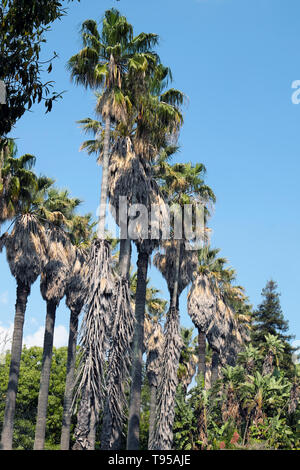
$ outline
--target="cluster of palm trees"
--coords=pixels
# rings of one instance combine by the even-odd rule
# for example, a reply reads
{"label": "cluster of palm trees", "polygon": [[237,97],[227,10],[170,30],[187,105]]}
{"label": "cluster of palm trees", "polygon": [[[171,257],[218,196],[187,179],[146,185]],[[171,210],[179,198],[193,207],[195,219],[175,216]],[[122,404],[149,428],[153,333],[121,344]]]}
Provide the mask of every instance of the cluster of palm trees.
{"label": "cluster of palm trees", "polygon": [[[73,449],[94,449],[95,434],[100,414],[102,418],[101,449],[119,449],[127,426],[127,450],[139,449],[139,435],[143,358],[146,352],[146,368],[151,391],[149,449],[172,449],[176,391],[184,345],[180,332],[179,299],[184,289],[191,285],[188,300],[188,311],[198,332],[199,350],[191,365],[187,366],[189,383],[198,363],[199,372],[206,376],[205,354],[208,343],[212,353],[211,381],[216,381],[220,365],[233,364],[243,342],[247,341],[250,318],[250,307],[241,287],[235,285],[235,271],[225,267],[226,259],[217,258],[218,250],[210,249],[207,222],[216,196],[204,182],[205,168],[203,164],[172,163],[171,158],[178,149],[177,142],[183,119],[184,93],[167,86],[172,78],[171,70],[162,64],[155,48],[158,43],[158,35],[142,33],[135,36],[132,25],[115,9],[106,11],[100,26],[93,20],[84,21],[81,31],[83,48],[70,59],[68,64],[72,80],[77,84],[94,90],[96,98],[95,112],[98,119],[86,118],[80,121],[84,132],[92,132],[92,139],[83,143],[82,149],[95,156],[102,169],[100,211],[97,229],[90,215],[80,216],[76,212],[81,200],[71,198],[68,192],[56,189],[49,178],[36,176],[32,170],[34,159],[30,154],[17,159],[12,141],[3,138],[1,143],[0,204],[0,223],[11,221],[11,225],[0,239],[0,249],[5,248],[10,269],[17,282],[17,296],[9,378],[2,435],[3,449],[12,449],[13,427],[26,305],[32,284],[40,277],[41,294],[47,305],[43,355],[34,449],[44,449],[45,441],[48,395],[56,309],[64,296],[70,312],[70,330],[61,443],[61,449],[69,449],[72,412],[77,415]],[[171,227],[169,240],[162,240],[162,225],[170,206],[197,205],[200,201],[203,207],[205,223],[201,249],[193,249],[184,226],[179,240]],[[129,210],[137,203],[150,210],[153,205],[159,208],[158,226],[149,225],[131,240],[126,231],[130,215],[124,220],[120,218],[120,197],[126,197]],[[148,266],[154,252],[154,264],[166,280],[170,296],[168,312],[167,302],[158,299],[156,291],[148,287]],[[112,241],[105,229],[108,202],[113,208],[120,231],[120,241]],[[131,276],[131,250],[134,242],[138,254],[136,275]],[[78,323],[81,311],[83,315],[79,344],[79,368],[75,368]],[[155,227],[160,236],[153,240],[149,235]],[[162,328],[163,314],[167,320]]]}

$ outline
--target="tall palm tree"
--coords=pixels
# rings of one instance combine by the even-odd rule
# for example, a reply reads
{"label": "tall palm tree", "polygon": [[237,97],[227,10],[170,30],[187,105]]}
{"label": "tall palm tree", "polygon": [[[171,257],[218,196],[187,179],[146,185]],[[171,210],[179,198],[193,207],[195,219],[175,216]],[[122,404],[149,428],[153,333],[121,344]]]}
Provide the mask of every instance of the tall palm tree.
{"label": "tall palm tree", "polygon": [[93,225],[90,214],[83,216],[75,216],[72,221],[72,226],[70,230],[71,241],[75,249],[75,259],[69,277],[68,277],[65,291],[66,299],[66,304],[70,311],[70,318],[68,346],[67,367],[64,401],[62,423],[61,442],[60,446],[61,450],[69,450],[70,440],[70,431],[72,411],[72,401],[74,388],[75,374],[76,352],[78,330],[79,316],[83,308],[86,296],[87,262],[87,251],[90,244],[93,231]]}
{"label": "tall palm tree", "polygon": [[199,355],[199,371],[205,378],[206,370],[206,342],[208,337],[213,353],[213,364],[214,368],[213,381],[215,380],[218,363],[218,354],[225,349],[226,339],[233,327],[234,321],[233,313],[225,297],[224,285],[228,292],[232,278],[230,270],[223,268],[227,260],[223,258],[217,258],[218,249],[212,249],[205,247],[198,252],[198,268],[197,273],[188,296],[188,311],[190,316],[198,331]]}
{"label": "tall palm tree", "polygon": [[[167,144],[168,139],[178,131],[183,121],[180,109],[183,99],[183,94],[176,90],[163,91],[166,84],[162,82],[168,77],[169,70],[159,65],[148,85],[148,91],[142,93],[135,102],[138,113],[135,120],[136,124],[135,132],[132,138],[134,148],[140,164],[138,168],[142,169],[141,175],[145,172],[148,190],[144,191],[144,185],[139,186],[143,201],[146,197],[146,204],[142,202],[150,214],[151,203],[159,209],[159,222],[155,225],[155,229],[161,228],[161,222],[167,219],[166,206],[154,177],[154,172],[149,163],[155,159]],[[157,244],[157,240],[151,240],[151,224],[144,240],[142,235],[136,242],[138,252],[137,291],[135,308],[136,324],[133,346],[133,360],[127,444],[127,450],[134,450],[139,448],[139,424],[141,396],[142,370],[142,359],[147,275],[149,258]],[[137,166],[134,170],[137,174]],[[147,239],[149,233],[150,240]],[[161,233],[158,238],[161,238]]]}
{"label": "tall palm tree", "polygon": [[77,83],[97,90],[102,89],[98,104],[98,109],[104,120],[104,126],[102,176],[102,185],[100,207],[100,219],[98,229],[100,236],[104,237],[105,211],[108,194],[108,176],[111,121],[118,120],[126,114],[127,102],[122,89],[122,78],[129,68],[140,69],[147,67],[147,57],[150,50],[156,44],[158,39],[157,35],[142,33],[133,38],[133,27],[115,8],[106,11],[103,19],[101,33],[98,29],[97,24],[94,20],[86,20],[82,25],[81,34],[84,48],[70,59],[68,64],[71,71],[71,77]]}
{"label": "tall palm tree", "polygon": [[51,208],[54,214],[59,214],[56,221],[48,224],[47,230],[49,245],[49,256],[48,261],[42,270],[40,287],[42,296],[47,304],[47,312],[46,316],[40,384],[34,446],[35,451],[44,449],[46,426],[48,398],[53,346],[55,322],[56,311],[65,293],[67,281],[70,273],[70,268],[74,262],[75,252],[67,231],[75,209],[82,202],[75,198],[70,198],[67,191],[60,191],[53,189],[49,192],[50,198],[45,202],[46,209]]}
{"label": "tall palm tree", "polygon": [[[99,227],[98,225],[98,235],[102,241],[101,246],[96,246],[93,252],[98,256],[98,260],[92,255],[91,259],[97,264],[91,268],[95,271],[100,260],[107,265],[99,271],[108,271],[109,260],[102,255],[109,254],[104,241],[105,214],[108,191],[108,178],[111,123],[125,117],[128,101],[122,93],[122,78],[129,68],[144,69],[147,65],[147,54],[149,50],[157,41],[157,35],[143,33],[133,38],[133,28],[117,10],[112,9],[105,12],[102,24],[102,32],[98,31],[96,21],[90,20],[84,22],[82,28],[82,36],[84,48],[76,55],[70,59],[69,64],[72,76],[78,83],[97,89],[102,89],[98,102],[97,108],[104,120],[101,193]],[[93,294],[102,293],[107,297],[112,294],[111,286],[103,292],[103,284],[95,287],[95,279],[89,284],[94,286]],[[94,297],[90,295],[90,305],[95,307]],[[92,323],[88,321],[83,324],[87,327],[92,327]],[[104,319],[102,329],[110,324]],[[80,442],[88,442],[85,436]],[[98,398],[93,398],[94,402],[99,402]],[[80,430],[76,433],[80,440]],[[100,401],[103,401],[103,395],[100,394]],[[86,411],[80,415],[86,417]],[[103,314],[98,308],[98,314]],[[112,306],[112,300],[108,303]],[[81,386],[85,385],[80,381]],[[105,334],[107,337],[108,330]]]}
{"label": "tall palm tree", "polygon": [[[154,444],[155,449],[167,450],[171,448],[173,440],[174,405],[178,378],[177,372],[182,344],[179,327],[179,297],[182,292],[192,280],[192,275],[196,267],[196,252],[188,249],[187,240],[183,229],[182,239],[176,240],[175,238],[163,243],[165,253],[156,255],[154,261],[167,281],[170,297],[170,309],[165,328],[165,337],[163,357],[164,368],[160,380],[158,390],[159,400],[157,409],[156,426]],[[158,176],[163,182],[162,191],[167,196],[168,200],[182,207],[188,203],[197,201],[201,198],[208,202],[215,198],[210,188],[204,185],[203,176],[205,169],[203,165],[198,164],[194,167],[190,164],[171,164],[165,163],[159,171]]]}
{"label": "tall palm tree", "polygon": [[235,269],[222,267],[223,260],[219,260],[221,270],[219,276],[217,292],[218,292],[216,317],[210,329],[207,333],[207,338],[209,345],[212,350],[211,380],[212,384],[217,380],[221,364],[235,365],[239,353],[245,345],[250,339],[249,332],[251,328],[251,307],[242,287],[234,285],[236,274]]}
{"label": "tall palm tree", "polygon": [[14,330],[11,351],[11,360],[8,386],[6,396],[6,402],[4,420],[2,432],[2,443],[3,449],[12,449],[13,427],[20,366],[20,362],[22,347],[23,331],[24,319],[27,301],[32,285],[36,280],[47,262],[48,252],[48,241],[46,232],[43,223],[45,219],[41,217],[41,211],[45,215],[49,215],[50,211],[44,209],[44,207],[47,191],[54,181],[44,177],[36,178],[36,187],[31,189],[30,196],[22,204],[19,215],[15,219],[11,233],[6,233],[2,243],[6,249],[7,260],[12,274],[16,279],[17,285],[17,296],[15,314]]}
{"label": "tall palm tree", "polygon": [[[157,402],[157,389],[160,371],[162,366],[161,362],[162,356],[164,337],[161,323],[166,313],[167,301],[157,296],[160,292],[159,290],[153,287],[147,287],[146,296],[146,313],[144,327],[144,349],[146,353],[146,371],[148,382],[150,389],[150,401],[149,424],[148,448],[151,448],[154,437],[155,423],[155,417]],[[137,277],[135,273],[132,280],[131,288],[136,293],[136,285]]]}
{"label": "tall palm tree", "polygon": [[158,320],[158,319],[152,321],[147,318],[145,320],[145,343],[147,353],[146,368],[147,377],[150,389],[150,401],[149,424],[149,429],[148,448],[151,449],[153,445],[155,426],[155,416],[157,404],[157,389],[160,371],[162,366],[162,356],[164,339],[163,330]]}
{"label": "tall palm tree", "polygon": [[[139,155],[135,151],[132,139],[128,136],[120,136],[113,146],[110,167],[110,203],[116,209],[116,213],[119,214],[119,196],[126,196],[129,208],[136,203],[141,204],[150,209],[152,203],[156,202],[161,205],[162,210],[164,204],[155,181],[151,177],[151,169],[149,163]],[[138,447],[138,436],[141,382],[142,377],[141,360],[142,356],[144,317],[146,298],[147,270],[149,256],[155,245],[151,240],[142,241],[142,237],[134,241],[137,243],[139,253],[138,257],[137,290],[135,309],[136,326],[134,342],[134,356],[133,374],[135,378],[132,382],[131,404],[131,408],[129,412],[129,422],[128,445]],[[120,259],[129,259],[128,253],[130,245],[127,238],[121,246]],[[146,226],[147,236],[150,232]],[[127,220],[122,222],[128,224]]]}
{"label": "tall palm tree", "polygon": [[95,415],[96,420],[100,410],[104,403],[105,389],[105,365],[111,321],[114,280],[112,276],[111,265],[106,261],[110,259],[110,252],[111,248],[109,242],[102,243],[98,238],[93,241],[87,261],[88,268],[87,283],[88,287],[86,301],[86,309],[82,324],[80,335],[80,361],[76,381],[76,392],[73,400],[75,404],[79,399],[79,404],[77,416],[77,424],[75,430],[75,436],[76,440],[73,448],[74,450],[91,449],[91,444],[89,438],[91,416]]}

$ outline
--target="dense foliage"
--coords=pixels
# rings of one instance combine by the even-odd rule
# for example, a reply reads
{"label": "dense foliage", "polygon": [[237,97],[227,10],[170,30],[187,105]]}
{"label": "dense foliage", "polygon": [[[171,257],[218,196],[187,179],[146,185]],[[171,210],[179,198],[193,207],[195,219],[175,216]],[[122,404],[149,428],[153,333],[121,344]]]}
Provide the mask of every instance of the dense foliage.
{"label": "dense foliage", "polygon": [[50,28],[53,22],[65,15],[67,9],[62,6],[64,2],[49,0],[2,0],[0,7],[0,80],[3,80],[6,86],[7,97],[6,104],[0,106],[0,136],[9,133],[16,122],[35,102],[39,103],[43,100],[47,111],[51,111],[53,103],[61,94],[52,90],[53,82],[44,78],[43,71],[52,72],[52,60],[56,57],[56,53],[45,62],[41,60],[42,45],[46,42],[45,34]]}

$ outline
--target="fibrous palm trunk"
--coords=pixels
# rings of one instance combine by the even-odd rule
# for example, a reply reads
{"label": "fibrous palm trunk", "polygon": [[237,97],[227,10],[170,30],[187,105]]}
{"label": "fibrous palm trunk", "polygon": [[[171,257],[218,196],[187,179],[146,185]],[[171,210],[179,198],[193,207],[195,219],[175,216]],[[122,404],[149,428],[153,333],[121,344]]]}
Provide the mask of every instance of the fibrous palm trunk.
{"label": "fibrous palm trunk", "polygon": [[88,438],[90,449],[88,450],[95,450],[96,441],[96,437],[97,427],[98,418],[96,417],[95,408],[92,408],[91,412],[90,423]]}
{"label": "fibrous palm trunk", "polygon": [[12,448],[14,419],[16,404],[16,399],[18,387],[19,373],[22,349],[23,331],[24,319],[28,297],[30,293],[30,286],[23,282],[17,279],[17,291],[15,313],[14,328],[11,351],[11,361],[9,375],[9,379],[6,397],[6,403],[4,415],[4,421],[2,431],[2,437],[1,441],[3,450],[11,450]]}
{"label": "fibrous palm trunk", "polygon": [[179,280],[180,258],[180,242],[176,241],[176,259],[173,290],[170,293],[170,309],[167,320],[164,347],[162,361],[163,367],[158,386],[158,400],[156,414],[153,444],[153,450],[171,450],[173,442],[173,425],[175,413],[175,400],[178,381],[178,377],[177,373],[182,345],[180,333],[179,316],[179,292],[178,288]]}
{"label": "fibrous palm trunk", "polygon": [[211,385],[212,385],[216,382],[218,378],[219,360],[219,356],[218,352],[214,351],[213,352],[212,356],[211,373]]}
{"label": "fibrous palm trunk", "polygon": [[75,311],[71,311],[69,333],[68,348],[67,365],[66,382],[64,400],[62,425],[61,444],[60,446],[61,450],[69,450],[70,440],[70,432],[71,418],[72,414],[71,412],[72,402],[74,383],[75,372],[76,352],[77,338],[78,328],[78,322],[79,312]]}
{"label": "fibrous palm trunk", "polygon": [[86,310],[82,325],[81,340],[81,346],[82,352],[79,370],[77,379],[78,385],[73,402],[80,397],[79,409],[77,417],[77,425],[75,429],[75,434],[76,442],[72,449],[79,450],[91,450],[91,443],[89,442],[90,422],[92,413],[95,413],[96,419],[98,419],[100,408],[103,404],[105,393],[105,363],[108,344],[108,338],[110,337],[112,306],[112,299],[113,283],[111,271],[110,245],[107,241],[96,239],[92,245],[89,273],[87,284],[89,289],[86,302]]}
{"label": "fibrous palm trunk", "polygon": [[131,384],[130,399],[129,416],[127,442],[127,450],[139,450],[139,432],[140,414],[141,398],[142,376],[142,363],[144,336],[145,307],[146,299],[147,274],[148,266],[149,254],[139,250],[137,266],[138,266],[137,275],[136,301],[135,308],[135,329],[133,343],[133,360],[131,377],[132,379]]}
{"label": "fibrous palm trunk", "polygon": [[52,357],[53,349],[54,331],[56,311],[57,306],[56,302],[49,300],[47,303],[47,309],[45,331],[44,335],[43,354],[42,365],[38,403],[37,417],[35,435],[34,450],[44,450],[46,428],[46,424],[48,401]]}
{"label": "fibrous palm trunk", "polygon": [[101,439],[101,449],[117,450],[120,445],[123,427],[125,420],[125,409],[127,403],[125,389],[128,384],[129,378],[129,372],[131,364],[131,352],[130,347],[132,342],[134,326],[134,317],[130,303],[130,294],[128,278],[121,278],[116,281],[116,288],[114,302],[114,321],[111,334],[111,343],[109,352],[107,377],[106,381],[107,389],[107,394],[104,412]]}
{"label": "fibrous palm trunk", "polygon": [[272,374],[274,370],[274,363],[273,365],[274,359],[274,355],[272,351],[270,350],[269,350],[264,360],[262,371],[262,375],[264,376],[270,374]]}
{"label": "fibrous palm trunk", "polygon": [[199,329],[198,330],[198,351],[199,359],[198,366],[198,370],[199,376],[201,373],[205,381],[206,369],[206,336],[205,332],[204,332]]}
{"label": "fibrous palm trunk", "polygon": [[[94,251],[91,258],[92,262],[90,267],[92,274],[91,282],[88,283],[89,292],[87,298],[87,309],[84,335],[87,337],[83,341],[83,361],[88,360],[89,364],[82,366],[83,376],[79,385],[79,393],[81,397],[77,419],[77,426],[75,430],[76,440],[73,450],[92,450],[93,445],[90,441],[91,416],[95,416],[95,427],[97,422],[99,411],[99,405],[103,398],[104,376],[104,360],[107,344],[108,322],[111,311],[111,300],[112,288],[110,276],[110,250],[105,239],[105,233],[106,211],[108,195],[108,178],[110,154],[110,137],[111,117],[109,111],[105,117],[105,130],[103,148],[102,174],[100,203],[99,222],[97,231],[98,239],[94,244]],[[95,334],[98,338],[99,344],[95,345],[90,342],[91,338],[95,339]],[[95,383],[98,383],[98,390],[93,389]]]}
{"label": "fibrous palm trunk", "polygon": [[151,383],[150,388],[150,400],[149,421],[149,429],[148,448],[150,449],[152,448],[154,440],[155,426],[155,418],[157,403],[157,386]]}

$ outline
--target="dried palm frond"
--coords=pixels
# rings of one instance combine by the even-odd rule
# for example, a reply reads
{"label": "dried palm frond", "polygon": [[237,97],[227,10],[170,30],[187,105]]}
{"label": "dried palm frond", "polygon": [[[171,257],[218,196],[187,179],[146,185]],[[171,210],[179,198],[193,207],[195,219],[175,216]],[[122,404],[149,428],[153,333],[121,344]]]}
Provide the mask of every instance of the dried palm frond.
{"label": "dried palm frond", "polygon": [[149,320],[145,319],[146,343],[147,356],[146,367],[147,374],[149,385],[157,387],[158,385],[158,379],[160,371],[162,355],[164,343],[164,336],[161,325],[158,322],[152,323]]}
{"label": "dried palm frond", "polygon": [[48,239],[44,228],[33,214],[26,214],[17,218],[13,227],[11,234],[5,237],[6,254],[12,275],[26,285],[30,285],[34,283],[37,278],[40,274],[47,261],[48,251]]}
{"label": "dried palm frond", "polygon": [[290,391],[290,395],[288,405],[288,413],[289,415],[295,413],[296,410],[298,406],[300,397],[300,386],[298,381],[296,377],[295,380],[294,380]]}
{"label": "dried palm frond", "polygon": [[192,250],[187,250],[186,243],[184,240],[165,240],[161,245],[164,253],[156,253],[154,257],[154,264],[159,270],[166,280],[170,294],[172,293],[175,280],[175,276],[176,268],[175,270],[177,251],[177,243],[180,243],[180,252],[178,288],[178,294],[179,296],[191,281],[197,265],[197,252]]}
{"label": "dried palm frond", "polygon": [[186,372],[183,376],[181,380],[181,383],[185,391],[186,390],[187,390],[192,381],[192,380],[195,375],[197,369],[198,361],[199,363],[198,358],[195,354],[191,354],[189,360],[189,361],[186,365]]}
{"label": "dried palm frond", "polygon": [[77,248],[75,249],[76,255],[75,260],[71,270],[70,275],[67,281],[65,293],[66,295],[66,304],[69,309],[74,312],[81,312],[83,308],[85,302],[87,289],[87,278],[88,274],[87,255],[83,250]]}
{"label": "dried palm frond", "polygon": [[113,450],[119,443],[126,416],[125,412],[127,404],[126,394],[125,393],[129,383],[131,360],[131,345],[133,337],[134,325],[135,318],[130,303],[131,298],[129,283],[127,279],[117,277],[116,281],[113,305],[113,321],[109,351],[108,356],[108,367],[106,381],[106,385],[107,393],[102,427],[101,448]]}
{"label": "dried palm frond", "polygon": [[207,332],[207,337],[210,347],[220,355],[221,362],[225,364],[226,362],[225,356],[228,355],[227,345],[229,348],[233,345],[228,341],[233,327],[233,317],[230,310],[220,297],[216,301],[216,313],[213,322]]}
{"label": "dried palm frond", "polygon": [[222,407],[222,418],[224,423],[225,423],[230,420],[235,421],[233,422],[238,422],[240,418],[240,406],[235,394],[234,388],[231,384],[229,386],[226,393],[226,400],[223,402]]}
{"label": "dried palm frond", "polygon": [[106,355],[111,324],[112,310],[113,280],[111,271],[110,252],[110,244],[105,240],[96,239],[93,243],[89,263],[89,273],[87,281],[88,289],[85,314],[82,322],[80,338],[81,352],[80,363],[74,400],[81,398],[75,435],[77,444],[87,445],[88,437],[87,433],[86,420],[90,418],[92,409],[97,417],[102,406],[103,408],[105,393],[105,365]]}
{"label": "dried palm frond", "polygon": [[195,326],[202,332],[208,332],[210,329],[216,316],[217,307],[216,302],[216,297],[214,293],[211,289],[208,277],[200,273],[196,278],[193,283],[188,295],[188,312]]}
{"label": "dried palm frond", "polygon": [[165,331],[165,338],[162,359],[163,368],[160,375],[157,394],[158,398],[154,438],[151,450],[171,450],[173,442],[173,434],[172,430],[175,410],[174,405],[174,400],[178,383],[178,376],[177,372],[181,349],[183,345],[179,327],[179,317],[177,308],[172,308],[169,312],[167,319]]}
{"label": "dried palm frond", "polygon": [[[134,227],[135,231],[134,237],[131,237],[139,247],[140,251],[151,253],[156,246],[159,239],[168,216],[167,208],[161,195],[158,185],[152,176],[150,164],[135,153],[130,137],[119,138],[114,145],[110,161],[109,176],[109,192],[110,204],[114,209],[118,223],[120,223],[120,216],[119,197],[126,197],[127,204],[129,209],[134,204],[140,204],[147,208],[149,219],[146,227],[139,226],[136,222]],[[155,207],[155,220],[150,219],[151,206]],[[127,224],[128,220],[122,220],[121,224]]]}
{"label": "dried palm frond", "polygon": [[272,374],[274,370],[274,354],[272,350],[269,350],[266,355],[263,364],[262,371],[262,375],[264,376],[270,374]]}
{"label": "dried palm frond", "polygon": [[40,287],[43,298],[47,301],[53,301],[57,306],[65,294],[65,290],[69,274],[70,268],[74,262],[75,254],[74,248],[67,234],[59,227],[50,225],[47,232],[49,247],[48,254],[49,260],[44,267],[41,274],[41,280]]}
{"label": "dried palm frond", "polygon": [[7,232],[5,232],[0,238],[0,254],[5,246],[6,240],[8,236],[9,236]]}

